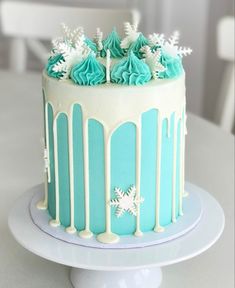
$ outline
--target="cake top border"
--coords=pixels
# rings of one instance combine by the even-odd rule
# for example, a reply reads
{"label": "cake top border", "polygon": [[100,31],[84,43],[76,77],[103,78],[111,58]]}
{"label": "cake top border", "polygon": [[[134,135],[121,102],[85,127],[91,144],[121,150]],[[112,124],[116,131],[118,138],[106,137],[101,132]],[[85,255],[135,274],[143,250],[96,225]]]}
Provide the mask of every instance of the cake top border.
{"label": "cake top border", "polygon": [[61,24],[62,36],[56,38],[52,40],[52,46],[51,55],[46,65],[45,69],[48,76],[62,80],[71,79],[75,84],[83,86],[94,86],[105,83],[114,83],[122,85],[142,85],[154,79],[171,79],[178,78],[183,72],[182,57],[192,54],[192,49],[179,46],[179,32],[175,31],[167,40],[164,34],[153,33],[146,38],[142,33],[138,31],[138,25],[127,22],[124,25],[125,36],[122,40],[114,27],[111,33],[103,40],[103,33],[98,27],[93,40],[85,36],[83,27],[79,27],[73,30],[63,23]]}

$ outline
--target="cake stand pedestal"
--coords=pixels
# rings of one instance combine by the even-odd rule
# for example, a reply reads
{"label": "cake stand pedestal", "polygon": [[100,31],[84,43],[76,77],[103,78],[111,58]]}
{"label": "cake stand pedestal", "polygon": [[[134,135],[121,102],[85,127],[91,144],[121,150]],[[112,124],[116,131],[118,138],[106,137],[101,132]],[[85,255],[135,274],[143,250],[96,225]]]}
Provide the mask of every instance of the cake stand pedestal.
{"label": "cake stand pedestal", "polygon": [[196,256],[210,248],[219,238],[222,233],[224,226],[224,217],[223,210],[215,199],[208,193],[200,188],[189,183],[186,183],[186,191],[191,192],[198,193],[201,197],[203,208],[203,214],[201,220],[195,228],[186,234],[174,240],[161,244],[142,248],[130,249],[101,249],[85,247],[68,243],[57,239],[49,235],[42,231],[32,222],[29,211],[29,204],[35,191],[32,189],[19,198],[10,212],[8,221],[11,232],[17,241],[25,248],[35,254],[51,261],[72,267],[70,275],[71,281],[75,288],[155,288],[160,287],[162,280],[162,272],[161,267],[180,262]]}

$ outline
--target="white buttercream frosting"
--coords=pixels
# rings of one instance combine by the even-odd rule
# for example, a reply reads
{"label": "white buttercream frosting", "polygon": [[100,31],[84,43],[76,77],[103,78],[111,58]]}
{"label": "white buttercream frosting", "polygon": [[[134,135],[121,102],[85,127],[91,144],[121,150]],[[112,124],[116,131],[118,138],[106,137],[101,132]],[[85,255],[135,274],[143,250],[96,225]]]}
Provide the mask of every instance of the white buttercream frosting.
{"label": "white buttercream frosting", "polygon": [[43,76],[43,87],[45,94],[46,101],[52,104],[55,117],[62,112],[68,115],[74,103],[78,103],[81,105],[85,118],[90,119],[95,119],[103,124],[109,134],[120,125],[125,122],[138,122],[138,118],[142,113],[154,108],[158,109],[161,115],[162,119],[167,118],[174,112],[181,116],[182,108],[185,104],[185,75],[173,80],[153,80],[142,86],[133,86],[109,84],[107,83],[93,87],[89,86],[77,86],[70,80],[62,81],[49,77],[44,71]]}

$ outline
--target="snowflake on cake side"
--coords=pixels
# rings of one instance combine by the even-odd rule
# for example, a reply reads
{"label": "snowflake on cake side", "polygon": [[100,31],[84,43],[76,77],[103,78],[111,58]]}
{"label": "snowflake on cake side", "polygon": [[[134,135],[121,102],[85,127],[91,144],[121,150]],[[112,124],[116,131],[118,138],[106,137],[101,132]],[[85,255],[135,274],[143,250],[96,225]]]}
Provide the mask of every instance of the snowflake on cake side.
{"label": "snowflake on cake side", "polygon": [[144,202],[144,198],[142,197],[138,197],[136,194],[136,188],[135,186],[131,186],[128,190],[129,191],[125,192],[120,188],[115,188],[114,193],[115,191],[116,197],[116,198],[111,200],[110,202],[110,206],[112,207],[116,207],[116,215],[119,219],[125,212],[127,212],[132,215],[137,216],[137,207]]}
{"label": "snowflake on cake side", "polygon": [[53,45],[53,50],[52,50],[54,54],[61,54],[63,58],[54,65],[53,70],[55,72],[62,72],[60,79],[68,79],[71,69],[74,65],[87,57],[91,53],[91,49],[85,44],[85,37],[84,32],[82,27],[79,27],[74,30],[69,29],[65,24],[62,24],[63,37],[56,38],[52,43]]}

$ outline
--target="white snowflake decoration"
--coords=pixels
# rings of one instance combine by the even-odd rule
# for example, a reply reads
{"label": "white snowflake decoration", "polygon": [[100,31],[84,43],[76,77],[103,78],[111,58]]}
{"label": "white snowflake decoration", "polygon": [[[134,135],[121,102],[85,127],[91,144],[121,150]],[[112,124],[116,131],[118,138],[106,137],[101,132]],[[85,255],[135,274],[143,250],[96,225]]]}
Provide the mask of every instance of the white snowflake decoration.
{"label": "white snowflake decoration", "polygon": [[144,202],[144,199],[145,198],[136,196],[136,190],[135,186],[131,186],[128,190],[129,191],[125,192],[121,189],[119,188],[115,188],[114,192],[115,192],[117,198],[111,200],[110,202],[110,206],[116,207],[116,215],[119,219],[122,215],[123,217],[124,212],[127,212],[135,216],[137,215],[137,206]]}
{"label": "white snowflake decoration", "polygon": [[149,38],[149,43],[151,47],[157,46],[161,46],[163,45],[165,41],[165,37],[164,34],[160,34],[154,33],[152,34],[150,34],[148,38]]}
{"label": "white snowflake decoration", "polygon": [[137,40],[140,34],[141,33],[137,31],[138,28],[137,23],[132,25],[128,22],[125,22],[124,24],[124,28],[126,36],[121,42],[121,48],[126,49],[128,49],[129,48],[131,44]]}
{"label": "white snowflake decoration", "polygon": [[60,44],[65,43],[66,43],[70,46],[74,46],[78,39],[80,39],[83,34],[84,36],[84,32],[83,27],[77,27],[76,29],[72,30],[65,24],[63,23],[61,23],[62,36],[56,38],[52,40],[53,49],[52,52],[53,54],[58,53],[57,48]]}
{"label": "white snowflake decoration", "polygon": [[178,46],[180,33],[177,31],[176,30],[166,42],[164,34],[156,34],[156,33],[149,35],[149,42],[151,47],[156,46],[161,46],[165,52],[175,58],[175,57],[179,56],[181,57],[189,55],[192,53],[192,49],[191,48],[183,47]]}
{"label": "white snowflake decoration", "polygon": [[101,28],[97,28],[96,30],[96,34],[94,38],[94,42],[96,43],[98,51],[101,51],[103,49],[103,45],[102,41],[103,37],[103,32],[99,29]]}
{"label": "white snowflake decoration", "polygon": [[60,37],[54,40],[53,43],[53,49],[55,53],[60,54],[63,56],[63,60],[58,61],[54,66],[53,69],[54,72],[62,72],[61,80],[62,79],[67,79],[69,76],[72,66],[88,56],[91,52],[91,50],[85,43],[85,36],[83,32],[83,29],[80,27],[72,31],[65,25],[63,23],[64,37]]}
{"label": "white snowflake decoration", "polygon": [[47,172],[49,168],[49,161],[48,152],[46,148],[44,148],[44,158],[43,156],[44,160],[44,171]]}
{"label": "white snowflake decoration", "polygon": [[165,67],[160,63],[161,51],[162,50],[158,49],[155,51],[151,51],[151,49],[150,47],[146,45],[147,46],[142,47],[141,50],[144,54],[145,60],[145,62],[149,67],[152,73],[153,78],[156,79],[158,75],[158,72],[161,72],[165,71]]}

